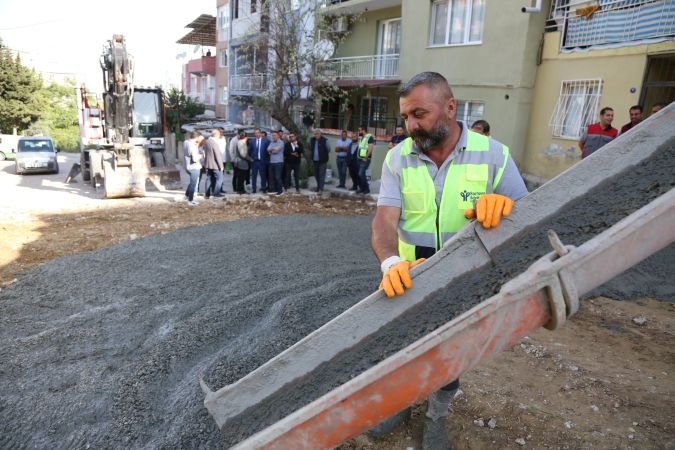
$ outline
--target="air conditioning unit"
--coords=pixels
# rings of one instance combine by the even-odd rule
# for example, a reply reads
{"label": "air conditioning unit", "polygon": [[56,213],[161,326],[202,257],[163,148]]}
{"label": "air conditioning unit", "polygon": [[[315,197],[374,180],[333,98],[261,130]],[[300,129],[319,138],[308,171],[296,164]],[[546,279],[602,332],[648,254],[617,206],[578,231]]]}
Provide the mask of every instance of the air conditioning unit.
{"label": "air conditioning unit", "polygon": [[337,32],[346,32],[348,31],[349,23],[348,19],[346,16],[342,16],[333,20],[332,25],[332,31]]}

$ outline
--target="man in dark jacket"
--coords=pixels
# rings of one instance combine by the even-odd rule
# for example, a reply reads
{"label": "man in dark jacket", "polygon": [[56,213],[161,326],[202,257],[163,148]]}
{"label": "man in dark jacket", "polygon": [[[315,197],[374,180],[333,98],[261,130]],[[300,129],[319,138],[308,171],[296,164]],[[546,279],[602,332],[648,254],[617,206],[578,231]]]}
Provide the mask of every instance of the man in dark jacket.
{"label": "man in dark jacket", "polygon": [[317,183],[317,192],[323,192],[326,173],[327,163],[329,158],[328,155],[330,151],[330,147],[326,138],[321,135],[321,131],[315,128],[314,133],[314,137],[311,139],[309,148],[314,166],[314,173]]}
{"label": "man in dark jacket", "polygon": [[267,149],[269,145],[269,141],[263,136],[260,128],[255,128],[255,137],[248,140],[249,148],[249,156],[252,160],[252,192],[257,193],[257,181],[258,175],[260,176],[261,186],[261,191],[265,194],[268,190],[268,176],[267,178],[269,159],[269,155]]}
{"label": "man in dark jacket", "polygon": [[289,136],[289,141],[285,145],[284,151],[285,163],[285,189],[289,190],[291,179],[291,172],[293,172],[293,176],[296,192],[300,192],[299,177],[299,172],[301,161],[301,157],[304,152],[304,148],[301,142],[297,140],[297,134],[292,132]]}
{"label": "man in dark jacket", "polygon": [[221,191],[223,180],[223,155],[217,140],[221,137],[221,133],[218,128],[214,128],[210,137],[203,143],[204,155],[204,165],[207,177],[205,183],[205,198],[208,199],[213,194],[214,197],[223,197]]}

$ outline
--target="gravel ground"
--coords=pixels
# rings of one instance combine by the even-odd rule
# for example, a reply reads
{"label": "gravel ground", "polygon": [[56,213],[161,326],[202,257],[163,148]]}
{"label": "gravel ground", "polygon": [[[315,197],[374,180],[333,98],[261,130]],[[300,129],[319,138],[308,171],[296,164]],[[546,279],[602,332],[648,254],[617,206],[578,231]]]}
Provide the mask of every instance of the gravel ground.
{"label": "gravel ground", "polygon": [[201,376],[213,390],[244,375],[364,297],[378,285],[379,269],[369,245],[370,217],[340,217],[294,216],[220,223],[134,240],[112,248],[60,258],[21,275],[18,281],[0,292],[0,448],[221,448],[222,444],[215,423],[203,407],[203,395],[198,385]]}

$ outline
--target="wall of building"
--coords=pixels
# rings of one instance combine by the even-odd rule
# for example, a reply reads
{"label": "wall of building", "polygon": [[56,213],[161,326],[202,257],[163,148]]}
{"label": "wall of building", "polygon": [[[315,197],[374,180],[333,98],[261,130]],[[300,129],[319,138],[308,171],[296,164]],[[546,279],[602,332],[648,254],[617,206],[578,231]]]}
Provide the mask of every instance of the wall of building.
{"label": "wall of building", "polygon": [[[525,139],[536,72],[536,60],[547,13],[525,14],[521,12],[523,1],[509,0],[486,2],[483,29],[482,43],[478,44],[429,47],[432,7],[433,3],[413,0],[403,0],[402,8],[403,18],[401,60],[400,67],[401,79],[405,80],[422,71],[437,71],[447,78],[457,99],[484,102],[484,119],[490,123],[493,136],[510,147],[514,158],[520,165],[524,157]],[[551,2],[543,1],[542,11],[548,11]]]}
{"label": "wall of building", "polygon": [[222,96],[223,88],[228,86],[228,79],[229,77],[228,66],[223,66],[221,59],[221,52],[228,50],[229,42],[229,35],[231,19],[225,24],[220,24],[221,11],[230,8],[229,0],[217,0],[218,15],[219,19],[217,27],[221,25],[217,30],[216,53],[216,105],[215,110],[217,118],[218,117],[227,119],[227,104],[223,103]]}
{"label": "wall of building", "polygon": [[350,31],[346,40],[335,50],[334,58],[373,55],[377,54],[377,44],[379,21],[401,17],[401,7],[396,7],[388,8],[369,12],[361,14],[358,21],[351,25]]}
{"label": "wall of building", "polygon": [[[581,159],[576,140],[554,138],[549,123],[557,102],[563,80],[602,79],[602,89],[599,107],[610,106],[615,110],[613,126],[619,128],[629,121],[629,109],[633,104],[638,104],[648,55],[671,52],[675,52],[675,43],[671,42],[648,45],[639,45],[613,49],[581,51],[566,53],[559,53],[560,33],[545,33],[542,57],[542,63],[538,68],[526,143],[526,153],[522,169],[527,173],[543,179],[549,179],[560,173]],[[558,145],[562,152],[543,151],[551,145]]]}

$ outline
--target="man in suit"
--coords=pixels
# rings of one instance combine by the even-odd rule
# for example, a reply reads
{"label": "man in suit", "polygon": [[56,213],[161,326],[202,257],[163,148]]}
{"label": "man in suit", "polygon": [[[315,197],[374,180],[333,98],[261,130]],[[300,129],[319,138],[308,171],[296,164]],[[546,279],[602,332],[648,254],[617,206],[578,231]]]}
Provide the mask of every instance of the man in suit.
{"label": "man in suit", "polygon": [[317,192],[321,193],[323,192],[326,173],[327,163],[329,158],[330,146],[326,138],[321,135],[321,131],[317,129],[314,130],[314,135],[311,139],[309,148],[314,166],[314,173],[317,183]]}
{"label": "man in suit", "polygon": [[269,159],[269,155],[267,150],[269,145],[269,140],[263,137],[262,132],[260,128],[255,128],[255,137],[248,140],[249,146],[249,155],[252,159],[252,192],[257,193],[257,179],[259,174],[261,183],[260,187],[262,192],[265,193],[268,191],[268,176],[267,178]]}
{"label": "man in suit", "polygon": [[223,180],[223,157],[218,140],[220,137],[220,129],[214,128],[210,137],[203,143],[204,155],[204,166],[207,176],[205,184],[205,198],[208,199],[212,193],[214,197],[223,197],[221,191]]}
{"label": "man in suit", "polygon": [[289,136],[289,141],[285,145],[284,151],[285,163],[285,187],[288,191],[290,187],[291,179],[291,172],[293,172],[293,176],[296,192],[300,193],[299,176],[299,171],[301,162],[301,158],[304,152],[303,144],[297,140],[297,133],[291,132]]}

